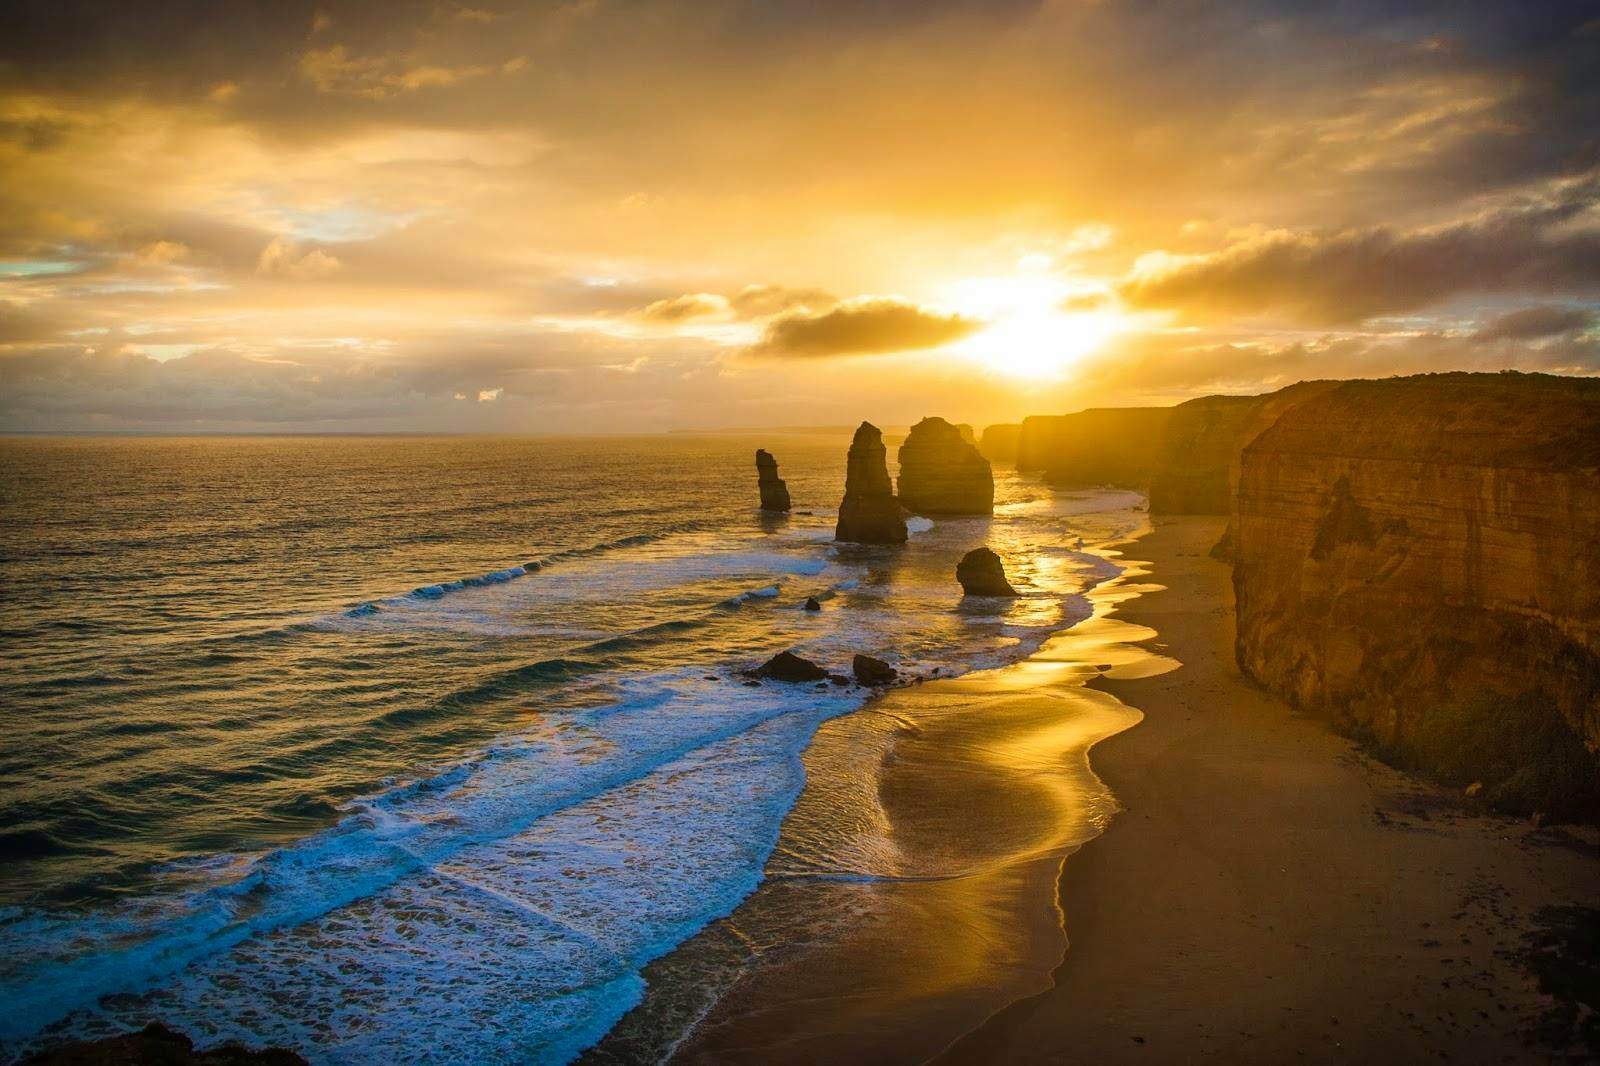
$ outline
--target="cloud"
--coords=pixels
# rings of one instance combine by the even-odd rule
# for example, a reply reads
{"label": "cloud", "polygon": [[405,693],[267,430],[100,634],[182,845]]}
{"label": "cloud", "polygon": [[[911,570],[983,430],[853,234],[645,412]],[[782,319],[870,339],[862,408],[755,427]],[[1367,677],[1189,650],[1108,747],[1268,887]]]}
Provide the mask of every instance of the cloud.
{"label": "cloud", "polygon": [[499,400],[505,391],[503,387],[494,387],[496,388],[482,389],[478,390],[477,395],[477,403],[491,403]]}
{"label": "cloud", "polygon": [[1585,329],[1595,321],[1594,313],[1586,309],[1558,306],[1537,306],[1504,313],[1489,321],[1473,335],[1478,340],[1533,340],[1572,333]]}
{"label": "cloud", "polygon": [[831,310],[820,313],[798,310],[773,318],[759,343],[752,348],[752,354],[786,357],[815,357],[857,354],[878,354],[935,348],[970,335],[983,326],[982,321],[930,309],[893,297],[861,297],[843,302]]}
{"label": "cloud", "polygon": [[639,318],[668,323],[726,316],[730,310],[729,300],[719,295],[708,293],[693,293],[654,301],[638,312]]}
{"label": "cloud", "polygon": [[813,288],[794,288],[765,284],[751,284],[730,295],[706,292],[687,293],[654,301],[636,312],[637,317],[664,323],[682,322],[700,319],[726,319],[757,320],[796,310],[814,313],[824,311],[838,304],[838,299],[825,291]]}
{"label": "cloud", "polygon": [[1196,256],[1145,256],[1119,288],[1123,299],[1136,307],[1178,309],[1201,319],[1234,315],[1279,314],[1311,324],[1341,324],[1423,309],[1466,294],[1527,293],[1600,296],[1600,229],[1582,226],[1583,215],[1600,203],[1600,179],[1592,178],[1562,187],[1553,202],[1500,210],[1447,225],[1400,232],[1386,226],[1330,233],[1277,230],[1240,241],[1218,252]]}
{"label": "cloud", "polygon": [[276,237],[261,252],[257,261],[257,272],[263,275],[281,277],[297,281],[308,281],[326,278],[341,270],[342,264],[338,258],[320,249],[301,252],[295,244],[281,237]]}

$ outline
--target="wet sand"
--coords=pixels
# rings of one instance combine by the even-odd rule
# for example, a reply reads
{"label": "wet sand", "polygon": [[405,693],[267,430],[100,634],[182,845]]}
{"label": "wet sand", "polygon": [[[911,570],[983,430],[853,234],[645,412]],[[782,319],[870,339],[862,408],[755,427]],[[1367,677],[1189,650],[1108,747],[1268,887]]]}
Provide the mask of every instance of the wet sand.
{"label": "wet sand", "polygon": [[[782,840],[763,887],[734,913],[652,967],[652,989],[698,990],[652,997],[588,1057],[589,1063],[670,1060],[677,1062],[1511,1062],[1548,1061],[1572,1022],[1531,971],[1524,937],[1538,930],[1541,908],[1600,900],[1600,854],[1593,831],[1553,829],[1468,812],[1462,801],[1368,760],[1345,741],[1242,680],[1233,667],[1230,570],[1205,555],[1222,528],[1220,519],[1170,519],[1123,551],[1142,562],[1094,593],[1095,615],[1017,666],[893,691],[864,712],[827,724],[807,754],[808,789],[786,823],[784,840],[818,838],[814,825],[853,810],[896,846],[913,876],[856,880],[786,875]],[[870,804],[832,767],[851,756],[875,764],[887,749]],[[814,916],[816,928],[796,939],[797,917]]]}
{"label": "wet sand", "polygon": [[788,817],[762,887],[730,915],[650,967],[648,999],[584,1059],[589,1064],[652,1061],[670,1054],[674,1062],[813,1062],[837,1056],[848,1062],[920,1061],[935,1055],[1003,1005],[1046,989],[1067,945],[1055,894],[1063,858],[1108,823],[1116,802],[1088,765],[1089,746],[1138,722],[1139,713],[1085,683],[1107,672],[1132,677],[1178,666],[1140,645],[1156,634],[1109,617],[1116,605],[1147,590],[1136,562],[1089,594],[1094,613],[1019,664],[889,691],[860,712],[824,724],[806,754],[807,788]]}
{"label": "wet sand", "polygon": [[[1136,548],[1166,589],[1128,604],[1123,617],[1153,627],[1184,669],[1149,679],[1094,682],[1145,713],[1144,722],[1095,748],[1092,765],[1124,807],[1108,831],[1066,862],[1060,896],[1071,946],[1050,990],[1016,1003],[959,1042],[939,1062],[1536,1062],[1560,1058],[1552,1044],[1570,1031],[1562,1002],[1539,991],[1523,938],[1539,930],[1542,907],[1600,904],[1600,860],[1592,830],[1537,829],[1531,822],[1469,814],[1458,800],[1358,755],[1350,744],[1243,681],[1233,667],[1230,570],[1205,556],[1221,528],[1215,519],[1167,519]],[[1560,1061],[1591,1061],[1574,1045]]]}

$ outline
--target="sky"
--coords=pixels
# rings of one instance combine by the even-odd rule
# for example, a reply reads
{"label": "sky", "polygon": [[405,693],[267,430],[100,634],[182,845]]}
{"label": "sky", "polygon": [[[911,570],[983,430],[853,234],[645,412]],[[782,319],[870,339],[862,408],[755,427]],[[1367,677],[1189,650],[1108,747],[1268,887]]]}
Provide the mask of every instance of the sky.
{"label": "sky", "polygon": [[1206,393],[1257,393],[1305,379],[1464,369],[1600,374],[1600,2],[1037,0],[407,2],[11,0],[0,12],[0,431],[639,433],[694,428],[909,423],[931,413],[978,425],[1102,405],[1168,404]]}

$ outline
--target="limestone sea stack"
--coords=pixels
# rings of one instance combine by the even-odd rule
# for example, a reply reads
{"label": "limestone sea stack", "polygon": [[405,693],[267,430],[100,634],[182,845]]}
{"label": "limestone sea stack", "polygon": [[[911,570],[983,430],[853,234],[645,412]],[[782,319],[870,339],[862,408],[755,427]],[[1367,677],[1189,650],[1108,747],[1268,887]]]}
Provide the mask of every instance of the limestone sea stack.
{"label": "limestone sea stack", "polygon": [[961,429],[941,418],[926,417],[913,427],[899,451],[899,498],[902,506],[915,513],[926,515],[985,515],[993,513],[994,486],[991,466]]}
{"label": "limestone sea stack", "polygon": [[777,461],[772,454],[763,449],[757,449],[755,458],[759,482],[760,506],[763,511],[788,512],[791,508],[791,499],[785,483],[778,475]]}
{"label": "limestone sea stack", "polygon": [[856,431],[848,454],[845,494],[840,506],[835,539],[842,542],[869,544],[903,544],[907,538],[907,528],[887,472],[886,453],[880,429],[864,421]]}
{"label": "limestone sea stack", "polygon": [[965,594],[977,596],[1014,597],[1019,595],[1006,578],[1001,558],[986,546],[971,550],[958,563],[956,574]]}

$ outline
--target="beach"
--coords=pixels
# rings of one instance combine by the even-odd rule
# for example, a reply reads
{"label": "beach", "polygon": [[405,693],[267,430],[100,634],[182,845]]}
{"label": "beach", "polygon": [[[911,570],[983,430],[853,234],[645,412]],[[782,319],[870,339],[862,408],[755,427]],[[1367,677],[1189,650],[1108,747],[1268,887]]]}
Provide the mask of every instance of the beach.
{"label": "beach", "polygon": [[[1230,569],[1206,555],[1222,529],[1220,518],[1166,519],[1124,551],[1141,562],[1098,594],[1095,615],[1014,667],[898,691],[874,706],[882,715],[924,723],[883,774],[882,805],[901,842],[959,852],[971,872],[922,884],[853,884],[863,921],[803,946],[751,946],[737,978],[675,1050],[675,1061],[1185,1062],[1386,1061],[1516,1062],[1560,1059],[1583,1011],[1542,990],[1529,937],[1549,936],[1545,960],[1582,948],[1551,932],[1560,907],[1591,904],[1600,878],[1594,832],[1478,814],[1460,799],[1372,761],[1317,721],[1302,717],[1239,677],[1232,660]],[[819,889],[772,880],[723,926],[737,926],[776,896]],[[1055,833],[1040,827],[1040,818],[1089,801],[1090,816]],[[1019,775],[986,768],[1014,762],[1019,750],[1040,756]],[[821,730],[814,752],[851,718]],[[941,703],[969,713],[928,718]],[[819,798],[809,784],[796,816]],[[597,1062],[627,1045],[601,1045]]]}

